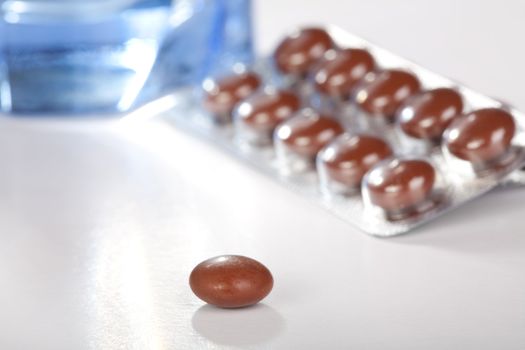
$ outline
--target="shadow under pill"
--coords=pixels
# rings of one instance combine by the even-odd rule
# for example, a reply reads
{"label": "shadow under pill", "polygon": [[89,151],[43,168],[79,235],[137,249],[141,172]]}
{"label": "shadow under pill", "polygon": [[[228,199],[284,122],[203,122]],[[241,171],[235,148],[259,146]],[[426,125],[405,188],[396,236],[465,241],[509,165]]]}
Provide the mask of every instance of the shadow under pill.
{"label": "shadow under pill", "polygon": [[221,345],[238,346],[240,347],[265,343],[281,334],[285,327],[285,322],[282,316],[274,309],[264,304],[258,304],[251,307],[236,309],[222,309],[209,305],[205,305],[199,308],[194,314],[192,318],[192,325],[195,331],[200,335],[213,343]]}

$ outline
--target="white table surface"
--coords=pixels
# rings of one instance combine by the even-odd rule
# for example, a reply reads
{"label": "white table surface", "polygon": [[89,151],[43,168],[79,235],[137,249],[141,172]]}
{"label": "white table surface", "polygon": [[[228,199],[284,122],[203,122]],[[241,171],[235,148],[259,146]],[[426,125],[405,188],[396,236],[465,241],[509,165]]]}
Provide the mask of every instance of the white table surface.
{"label": "white table surface", "polygon": [[[231,349],[525,349],[525,187],[498,190],[408,235],[390,239],[375,239],[365,235],[316,206],[202,142],[156,121],[129,123],[76,122],[0,120],[0,348],[8,350],[29,349]],[[489,94],[502,97],[525,109],[525,97],[520,79],[525,78],[525,50],[520,42],[525,31],[525,4],[520,1],[353,1],[261,0],[257,2],[259,46],[267,51],[284,31],[299,23],[333,22],[436,71],[455,78]],[[275,286],[270,296],[256,307],[231,311],[205,306],[190,291],[187,280],[192,267],[205,258],[227,253],[248,255],[266,264],[274,274]]]}

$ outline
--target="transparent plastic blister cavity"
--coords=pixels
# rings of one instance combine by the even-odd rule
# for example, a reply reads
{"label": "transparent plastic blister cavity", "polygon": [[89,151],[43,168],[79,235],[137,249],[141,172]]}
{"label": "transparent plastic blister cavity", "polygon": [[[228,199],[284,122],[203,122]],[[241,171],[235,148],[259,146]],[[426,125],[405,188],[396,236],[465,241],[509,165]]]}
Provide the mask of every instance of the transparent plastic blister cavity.
{"label": "transparent plastic blister cavity", "polygon": [[[374,69],[361,76],[350,96],[322,97],[313,86],[316,74],[290,69],[291,75],[276,73],[276,58],[262,59],[253,69],[264,82],[254,96],[259,94],[260,106],[250,97],[232,106],[232,123],[218,123],[213,114],[203,108],[202,97],[187,89],[169,97],[174,106],[164,117],[176,126],[202,137],[304,196],[369,234],[384,237],[405,233],[503,184],[520,183],[525,178],[520,170],[525,164],[525,115],[514,109],[376,46],[335,26],[321,27],[326,29],[338,49],[366,50],[375,60]],[[386,72],[404,72],[414,77],[413,91],[402,90],[402,94],[414,96],[438,89],[447,88],[446,94],[459,95],[461,99],[454,111],[442,110],[442,120],[415,120],[407,108],[411,100],[407,97],[388,113],[375,112],[388,104],[380,99],[368,109],[363,106],[373,90],[369,86],[390,79]],[[288,103],[277,106],[276,91],[294,91],[303,106]],[[482,123],[494,113],[503,115],[494,130]],[[412,103],[419,107],[443,92],[439,91]],[[278,110],[283,120],[275,121]],[[454,118],[447,118],[450,113],[457,114]]]}

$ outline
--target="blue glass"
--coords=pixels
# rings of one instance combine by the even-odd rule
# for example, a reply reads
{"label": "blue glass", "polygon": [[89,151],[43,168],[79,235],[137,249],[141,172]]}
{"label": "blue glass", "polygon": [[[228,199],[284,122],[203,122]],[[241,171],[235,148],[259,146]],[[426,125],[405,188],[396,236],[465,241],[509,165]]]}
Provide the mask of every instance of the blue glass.
{"label": "blue glass", "polygon": [[222,70],[234,62],[249,63],[253,58],[251,35],[250,0],[23,0],[2,1],[2,20],[0,24],[0,106],[3,113],[45,115],[125,112],[178,87],[198,83],[204,75]]}

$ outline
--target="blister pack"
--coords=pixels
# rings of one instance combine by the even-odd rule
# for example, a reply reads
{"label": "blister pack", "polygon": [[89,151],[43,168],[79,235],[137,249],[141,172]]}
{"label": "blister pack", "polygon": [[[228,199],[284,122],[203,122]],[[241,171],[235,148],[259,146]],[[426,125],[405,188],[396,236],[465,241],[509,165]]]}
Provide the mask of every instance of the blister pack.
{"label": "blister pack", "polygon": [[210,141],[304,196],[310,198],[338,216],[369,234],[385,237],[404,233],[503,184],[525,183],[525,176],[521,169],[525,163],[525,115],[513,108],[411,62],[337,27],[327,26],[303,28],[286,37],[269,58],[261,59],[255,67],[233,66],[231,74],[207,79],[198,95],[191,91],[180,92],[171,97],[175,106],[166,116],[170,122]]}

